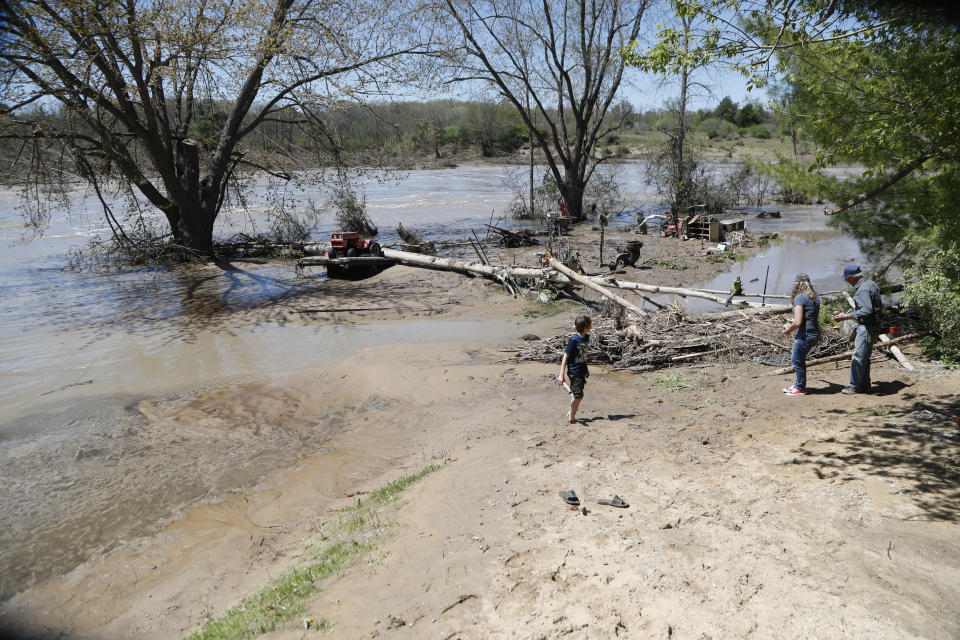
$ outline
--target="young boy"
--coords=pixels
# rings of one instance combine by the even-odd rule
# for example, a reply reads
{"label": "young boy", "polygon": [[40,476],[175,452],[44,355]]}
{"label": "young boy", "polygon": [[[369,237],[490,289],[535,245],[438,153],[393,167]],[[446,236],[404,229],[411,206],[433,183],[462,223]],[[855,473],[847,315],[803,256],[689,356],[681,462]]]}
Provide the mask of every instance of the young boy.
{"label": "young boy", "polygon": [[567,417],[570,424],[576,424],[576,413],[584,395],[584,388],[586,380],[589,376],[589,370],[587,364],[587,350],[592,323],[591,318],[585,315],[579,315],[574,322],[577,333],[570,338],[563,357],[558,378],[558,382],[563,386],[566,379],[569,379],[569,389],[572,397]]}

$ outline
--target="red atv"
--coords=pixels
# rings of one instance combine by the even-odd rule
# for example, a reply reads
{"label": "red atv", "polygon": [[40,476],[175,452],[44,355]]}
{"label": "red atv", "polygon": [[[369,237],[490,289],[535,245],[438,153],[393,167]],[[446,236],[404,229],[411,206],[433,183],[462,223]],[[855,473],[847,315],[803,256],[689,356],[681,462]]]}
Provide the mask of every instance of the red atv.
{"label": "red atv", "polygon": [[327,256],[331,258],[366,256],[383,257],[381,246],[377,242],[367,239],[361,238],[357,232],[336,231],[331,234],[330,245]]}

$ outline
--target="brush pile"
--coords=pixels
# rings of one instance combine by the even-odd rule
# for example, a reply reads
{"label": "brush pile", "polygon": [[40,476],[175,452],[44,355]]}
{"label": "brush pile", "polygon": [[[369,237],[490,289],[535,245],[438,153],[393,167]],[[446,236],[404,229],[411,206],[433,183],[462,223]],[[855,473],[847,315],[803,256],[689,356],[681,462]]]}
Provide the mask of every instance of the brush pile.
{"label": "brush pile", "polygon": [[[625,323],[622,313],[605,313],[594,318],[589,344],[588,362],[605,364],[613,370],[647,371],[697,361],[733,362],[751,360],[774,366],[789,365],[793,338],[781,334],[785,316],[743,316],[718,319],[707,316],[688,316],[681,307],[675,305],[643,317],[633,324]],[[569,338],[568,334],[521,345],[516,356],[524,360],[559,363]],[[821,340],[808,355],[808,360],[841,353],[850,347],[838,327],[821,325]]]}
{"label": "brush pile", "polygon": [[396,232],[404,244],[401,249],[414,253],[436,254],[436,247],[434,242],[430,241],[424,241],[423,236],[423,232],[409,227],[405,227],[400,222],[397,227]]}

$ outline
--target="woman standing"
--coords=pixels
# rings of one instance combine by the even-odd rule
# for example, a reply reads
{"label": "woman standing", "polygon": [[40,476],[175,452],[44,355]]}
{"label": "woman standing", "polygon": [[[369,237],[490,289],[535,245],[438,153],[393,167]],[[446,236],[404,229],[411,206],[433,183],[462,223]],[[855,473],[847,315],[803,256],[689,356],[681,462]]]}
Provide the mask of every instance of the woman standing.
{"label": "woman standing", "polygon": [[783,334],[787,335],[796,330],[792,353],[792,361],[796,374],[796,380],[794,385],[782,390],[788,395],[804,395],[806,391],[806,357],[811,348],[820,341],[820,332],[818,319],[820,307],[820,301],[812,286],[809,276],[804,273],[799,273],[796,277],[791,296],[793,300],[793,322],[784,325]]}

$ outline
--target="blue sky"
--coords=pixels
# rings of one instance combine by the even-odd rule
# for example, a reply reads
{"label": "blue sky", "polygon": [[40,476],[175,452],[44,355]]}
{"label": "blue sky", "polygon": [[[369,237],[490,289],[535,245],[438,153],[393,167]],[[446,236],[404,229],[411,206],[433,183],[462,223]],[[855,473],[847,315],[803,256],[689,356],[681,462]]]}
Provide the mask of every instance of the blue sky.
{"label": "blue sky", "polygon": [[[713,109],[725,95],[741,106],[747,102],[758,102],[765,107],[769,99],[765,90],[758,89],[748,92],[746,79],[741,75],[727,70],[718,70],[700,76],[700,81],[705,86],[694,91],[688,102],[690,110],[696,110],[700,108]],[[637,111],[644,111],[663,107],[665,102],[678,96],[679,92],[676,82],[662,83],[653,75],[627,70],[631,81],[620,90],[621,97],[632,103]]]}

